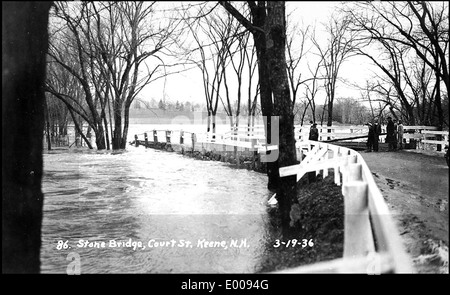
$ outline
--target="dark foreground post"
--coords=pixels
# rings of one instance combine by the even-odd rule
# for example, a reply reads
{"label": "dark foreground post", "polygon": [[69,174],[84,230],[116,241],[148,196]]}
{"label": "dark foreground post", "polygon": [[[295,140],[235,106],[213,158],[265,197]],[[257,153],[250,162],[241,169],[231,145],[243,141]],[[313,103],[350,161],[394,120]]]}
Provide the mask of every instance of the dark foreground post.
{"label": "dark foreground post", "polygon": [[135,135],[135,146],[138,147],[139,147],[138,135]]}
{"label": "dark foreground post", "polygon": [[153,139],[154,143],[156,143],[158,142],[157,134],[157,131],[155,130],[153,130],[153,137],[154,141]]}
{"label": "dark foreground post", "polygon": [[181,130],[180,133],[180,143],[181,145],[184,144],[184,131]]}
{"label": "dark foreground post", "polygon": [[2,2],[2,273],[39,273],[40,267],[41,229],[43,209],[43,197],[41,186],[43,167],[42,151],[43,147],[44,113],[44,86],[46,70],[46,55],[48,47],[48,34],[47,30],[49,10],[52,2],[12,2]]}
{"label": "dark foreground post", "polygon": [[256,160],[258,153],[257,148],[255,147],[257,144],[257,140],[256,138],[252,138],[251,140],[252,144],[252,149],[250,150],[254,151],[252,153],[252,166],[254,170],[256,167]]}
{"label": "dark foreground post", "polygon": [[171,143],[171,132],[170,130],[166,130],[166,143]]}
{"label": "dark foreground post", "polygon": [[148,146],[148,138],[147,133],[144,133],[145,147],[146,149]]}

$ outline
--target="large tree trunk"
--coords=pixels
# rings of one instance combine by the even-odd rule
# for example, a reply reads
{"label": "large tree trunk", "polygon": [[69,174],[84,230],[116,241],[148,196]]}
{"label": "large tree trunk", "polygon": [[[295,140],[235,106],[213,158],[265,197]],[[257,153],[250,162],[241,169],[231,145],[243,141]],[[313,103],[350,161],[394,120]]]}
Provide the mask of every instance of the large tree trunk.
{"label": "large tree trunk", "polygon": [[[332,99],[330,103],[328,103],[327,114],[328,114],[327,121],[327,126],[332,126],[333,116],[333,108],[334,102],[333,104]],[[329,130],[328,128],[328,132],[331,132],[330,128]]]}
{"label": "large tree trunk", "polygon": [[41,184],[43,169],[42,153],[43,149],[44,103],[45,96],[43,87],[45,79],[46,61],[46,54],[48,47],[48,13],[52,2],[2,2],[2,273],[38,273],[40,269],[41,230],[43,206],[43,195],[41,189]]}
{"label": "large tree trunk", "polygon": [[[435,71],[436,83],[435,101],[436,109],[437,107],[438,126],[438,130],[442,131],[443,130],[444,122],[444,114],[443,112],[441,99],[440,78],[439,72]],[[436,64],[439,64],[439,59],[438,56],[435,60]],[[438,145],[438,149],[442,146]]]}
{"label": "large tree trunk", "polygon": [[107,151],[108,150],[110,150],[110,142],[108,128],[108,124],[106,116],[105,110],[106,109],[102,108],[101,113],[101,118],[103,119],[104,129],[106,144]]}
{"label": "large tree trunk", "polygon": [[[271,129],[272,131],[270,117],[273,111],[272,92],[269,79],[270,73],[268,69],[266,50],[266,36],[263,30],[265,26],[267,16],[266,12],[267,8],[265,1],[259,1],[256,3],[252,1],[248,1],[251,11],[252,21],[250,26],[248,20],[243,16],[227,1],[219,1],[219,3],[243,25],[252,32],[257,55],[260,92],[260,103],[264,122],[266,137],[269,144],[272,142]],[[274,191],[279,185],[278,161],[267,162],[268,188]]]}
{"label": "large tree trunk", "polygon": [[[444,120],[444,116],[442,108],[441,99],[440,94],[441,96],[440,85],[439,81],[440,81],[439,73],[435,71],[436,81],[436,86],[435,105],[437,110],[438,124],[438,130],[441,131],[443,130]],[[442,149],[442,145],[437,145],[437,151],[441,151]],[[437,135],[437,140],[442,140],[442,136],[441,135]],[[438,58],[436,58],[436,62],[438,63]]]}
{"label": "large tree trunk", "polygon": [[97,128],[93,129],[95,134],[96,140],[97,149],[99,150],[103,150],[106,149],[105,138],[105,134],[103,126],[101,120],[98,120],[97,123]]}
{"label": "large tree trunk", "polygon": [[[286,37],[285,6],[285,2],[269,1],[267,5],[268,11],[266,26],[267,55],[270,74],[270,83],[274,99],[274,115],[279,117],[279,155],[278,160],[279,168],[296,164],[296,154],[294,130],[294,123],[293,106],[290,97],[289,82],[286,70],[286,59],[285,55]],[[290,219],[290,212],[291,206],[296,200],[296,176],[285,177],[280,178],[277,193],[277,198],[281,214],[283,225],[288,226]]]}
{"label": "large tree trunk", "polygon": [[112,148],[113,150],[117,150],[121,148],[122,128],[122,114],[121,104],[119,101],[115,101],[113,109],[114,111],[114,128],[112,142]]}
{"label": "large tree trunk", "polygon": [[128,103],[125,105],[124,116],[124,125],[122,138],[121,143],[121,149],[126,149],[126,142],[129,126],[129,115],[130,103]]}
{"label": "large tree trunk", "polygon": [[[268,67],[266,48],[266,35],[259,31],[253,32],[254,41],[254,45],[256,49],[258,64],[258,69],[260,93],[260,104],[265,128],[265,132],[268,144],[272,143],[271,126],[271,117],[273,113],[272,91],[270,85],[270,73]],[[278,188],[279,184],[278,161],[267,162],[268,189],[274,191]],[[255,25],[262,28],[264,27],[266,20],[266,16],[265,7],[258,7],[258,9],[253,16]]]}

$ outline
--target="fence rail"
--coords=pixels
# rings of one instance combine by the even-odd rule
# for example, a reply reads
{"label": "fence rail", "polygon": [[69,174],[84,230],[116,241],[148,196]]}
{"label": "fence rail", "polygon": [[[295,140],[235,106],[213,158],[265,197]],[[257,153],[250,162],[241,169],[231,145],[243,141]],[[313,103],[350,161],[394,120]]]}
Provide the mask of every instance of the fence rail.
{"label": "fence rail", "polygon": [[[277,149],[277,145],[271,144],[267,146],[264,128],[261,124],[252,127],[244,126],[235,127],[224,133],[216,133],[210,132],[200,133],[196,133],[180,130],[152,130],[145,133],[151,134],[155,141],[187,144],[189,141],[193,146],[196,142],[205,144],[210,143],[221,144],[226,146],[243,148],[251,150],[257,150],[260,154],[272,150]],[[437,127],[431,126],[404,126],[404,130],[403,141],[410,143],[414,141],[415,148],[420,149],[430,149],[430,147],[436,150],[448,144],[449,136],[449,131],[437,131]],[[368,135],[368,126],[319,126],[319,141],[326,141],[330,142],[343,140],[353,142],[363,142]],[[295,139],[301,141],[308,140],[310,127],[309,125],[295,125]],[[382,126],[382,134],[379,141],[383,142],[385,135],[385,126]],[[138,135],[145,135],[143,133]]]}
{"label": "fence rail", "polygon": [[421,132],[421,135],[419,148],[422,149],[427,149],[429,145],[436,146],[438,150],[444,151],[442,150],[444,146],[449,144],[449,132],[447,131],[435,131],[427,130]]}
{"label": "fence rail", "polygon": [[341,272],[348,273],[411,273],[412,269],[409,258],[404,249],[397,229],[381,193],[377,186],[370,170],[361,155],[355,151],[347,148],[308,140],[296,143],[301,154],[306,154],[305,158],[297,165],[280,168],[279,172],[281,177],[296,175],[299,181],[304,174],[311,172],[328,176],[330,169],[334,170],[334,180],[337,185],[341,185],[344,198],[344,249],[343,258],[295,268],[283,271],[279,273]]}

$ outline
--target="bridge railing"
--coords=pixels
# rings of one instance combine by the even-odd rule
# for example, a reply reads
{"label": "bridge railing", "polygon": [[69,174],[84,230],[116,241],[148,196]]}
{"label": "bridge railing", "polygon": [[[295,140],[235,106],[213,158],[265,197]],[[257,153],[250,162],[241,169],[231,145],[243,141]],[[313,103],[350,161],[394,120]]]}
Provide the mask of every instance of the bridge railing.
{"label": "bridge railing", "polygon": [[[193,147],[197,141],[197,137],[196,133],[191,132],[182,130],[169,130],[156,129],[148,131],[143,133],[135,134],[135,144],[139,145],[139,141],[142,141],[147,144],[151,142],[152,143],[169,143],[189,145]],[[139,139],[143,137],[143,140]]]}
{"label": "bridge railing", "polygon": [[344,197],[344,250],[342,258],[280,271],[282,273],[309,273],[313,272],[340,273],[366,273],[370,274],[383,273],[411,273],[412,269],[409,258],[405,251],[398,231],[381,193],[377,186],[370,170],[361,155],[355,151],[344,147],[307,140],[296,143],[301,155],[306,154],[305,158],[297,165],[280,168],[280,176],[297,175],[297,182],[305,174],[311,172],[320,173],[324,177],[328,176],[330,169],[334,170],[334,180],[336,184],[342,186],[342,193]]}
{"label": "bridge railing", "polygon": [[[366,137],[368,134],[368,127],[360,125],[358,126],[317,126],[319,133],[319,141],[330,140],[344,138],[356,137],[365,135]],[[301,126],[299,125],[295,125],[295,135],[296,139],[304,140],[308,140],[310,131],[311,125],[305,125]],[[384,129],[384,126],[381,127]]]}
{"label": "bridge railing", "polygon": [[[427,131],[422,131],[420,141],[419,148],[422,149],[426,150],[431,145],[434,149],[442,151],[444,151],[443,147],[449,144],[449,132],[447,131],[439,131],[425,130]],[[440,149],[437,148],[439,147]]]}
{"label": "bridge railing", "polygon": [[147,142],[170,143],[190,145],[194,147],[196,143],[214,144],[230,146],[244,148],[252,150],[257,149],[257,147],[261,142],[265,141],[265,137],[260,135],[259,131],[254,130],[240,129],[242,130],[230,131],[223,133],[216,133],[210,132],[200,133],[196,133],[180,130],[154,130],[135,135],[135,140],[143,137],[147,138]]}
{"label": "bridge railing", "polygon": [[[170,138],[170,142],[175,143],[182,143],[186,144],[191,141],[192,136],[195,136],[195,142],[202,143],[213,143],[252,149],[256,149],[260,152],[278,148],[274,145],[267,145],[264,126],[258,125],[249,127],[245,126],[233,127],[228,131],[224,133],[217,133],[210,132],[196,133],[180,130],[152,130],[147,132],[150,142],[154,141],[153,138],[157,138],[159,142],[167,142],[167,138]],[[429,146],[444,145],[448,144],[448,131],[435,131],[438,129],[433,126],[404,126],[404,134],[403,138],[405,142],[416,141],[418,149],[424,149]],[[349,141],[365,141],[364,136],[368,136],[368,126],[318,126],[319,132],[319,141],[355,138]],[[308,140],[310,127],[309,125],[295,125],[295,136],[296,140]],[[385,126],[381,126],[382,133],[386,133]],[[386,135],[381,135],[380,140],[382,143]],[[440,139],[436,138],[440,135]]]}

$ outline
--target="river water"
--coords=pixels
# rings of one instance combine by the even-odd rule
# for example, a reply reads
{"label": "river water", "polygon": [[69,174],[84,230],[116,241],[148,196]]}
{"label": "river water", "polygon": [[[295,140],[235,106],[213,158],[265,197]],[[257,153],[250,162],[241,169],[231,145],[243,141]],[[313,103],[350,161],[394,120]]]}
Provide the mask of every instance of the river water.
{"label": "river water", "polygon": [[267,180],[265,175],[251,171],[235,169],[226,163],[195,160],[175,153],[128,146],[126,151],[116,152],[79,149],[44,151],[44,164],[43,191],[45,195],[42,232],[41,269],[43,273],[65,273],[72,271],[84,273],[252,273],[257,271],[274,234],[267,213],[267,203],[270,193],[266,188]]}

